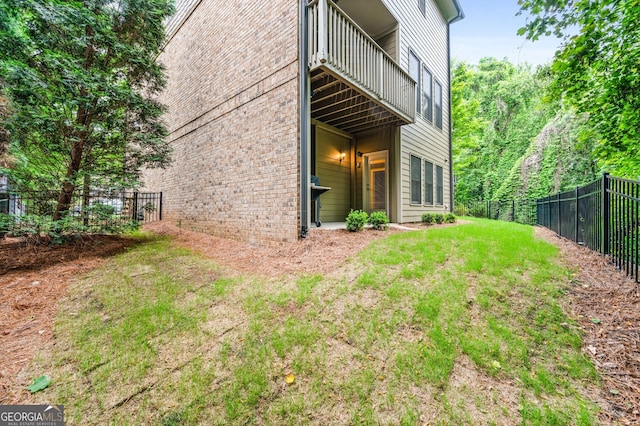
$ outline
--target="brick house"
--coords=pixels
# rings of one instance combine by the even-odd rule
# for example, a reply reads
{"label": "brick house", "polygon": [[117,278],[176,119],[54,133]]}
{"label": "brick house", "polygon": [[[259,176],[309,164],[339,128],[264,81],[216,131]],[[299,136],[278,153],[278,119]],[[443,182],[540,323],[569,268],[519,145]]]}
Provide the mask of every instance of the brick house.
{"label": "brick house", "polygon": [[[452,209],[451,146],[449,79],[449,25],[464,17],[458,0],[277,0],[271,2],[202,0],[176,0],[177,12],[167,24],[167,43],[158,60],[167,67],[168,86],[161,100],[170,108],[166,117],[174,150],[174,164],[166,170],[150,170],[145,173],[146,190],[164,192],[163,218],[193,229],[262,245],[277,245],[302,238],[316,221],[344,221],[351,208],[386,212],[394,223],[420,221],[423,211],[446,212]],[[332,188],[321,196],[322,207],[319,219],[312,207],[311,175],[319,177],[320,185]]]}

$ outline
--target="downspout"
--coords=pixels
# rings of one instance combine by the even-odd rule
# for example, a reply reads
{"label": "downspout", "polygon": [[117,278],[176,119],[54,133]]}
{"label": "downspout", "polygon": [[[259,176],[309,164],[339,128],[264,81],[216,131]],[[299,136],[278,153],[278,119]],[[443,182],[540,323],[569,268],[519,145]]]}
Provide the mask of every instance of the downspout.
{"label": "downspout", "polygon": [[453,162],[452,149],[453,151],[452,136],[453,127],[452,118],[452,109],[451,78],[451,49],[450,28],[451,24],[464,19],[465,15],[458,1],[454,0],[453,3],[456,10],[456,16],[449,20],[447,24],[447,42],[448,50],[447,54],[448,66],[448,96],[449,100],[448,104],[449,128],[449,165],[450,187],[450,212],[454,212],[454,185]]}
{"label": "downspout", "polygon": [[299,31],[299,65],[300,95],[300,194],[300,238],[306,238],[308,231],[310,195],[309,197],[310,184],[309,163],[309,111],[310,107],[309,102],[308,55],[308,17],[307,0],[300,0],[299,11],[300,20]]}
{"label": "downspout", "polygon": [[450,191],[450,197],[449,212],[454,212],[454,181],[452,148],[453,150],[452,137],[453,126],[452,123],[452,111],[451,76],[451,49],[450,30],[451,20],[447,25],[447,41],[448,49],[447,56],[448,78],[448,106],[449,128],[449,169]]}

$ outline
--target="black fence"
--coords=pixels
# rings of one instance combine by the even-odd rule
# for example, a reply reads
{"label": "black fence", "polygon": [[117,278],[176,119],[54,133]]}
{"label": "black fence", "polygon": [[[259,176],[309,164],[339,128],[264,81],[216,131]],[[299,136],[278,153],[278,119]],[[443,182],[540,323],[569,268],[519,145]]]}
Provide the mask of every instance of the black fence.
{"label": "black fence", "polygon": [[603,177],[586,185],[535,200],[474,201],[455,206],[455,214],[517,222],[525,224],[545,226],[561,236],[609,257],[616,266],[634,278],[636,282],[640,282],[639,266],[640,262],[640,181],[618,178],[604,173]]}
{"label": "black fence", "polygon": [[473,201],[463,204],[456,204],[454,211],[456,215],[478,217],[515,222],[532,225],[536,224],[536,201],[524,199],[522,200],[491,200]]}
{"label": "black fence", "polygon": [[[154,221],[162,219],[162,193],[120,192],[93,192],[89,194],[74,196],[69,209],[63,216],[63,225],[67,227],[94,233],[108,233],[117,231],[128,225]],[[31,232],[46,232],[52,227],[54,214],[57,204],[58,192],[38,192],[0,193],[0,233],[6,233],[23,234]]]}
{"label": "black fence", "polygon": [[640,182],[606,175],[587,185],[537,200],[537,210],[538,224],[553,230],[559,235],[576,242],[609,257],[615,265],[639,282],[640,246]]}

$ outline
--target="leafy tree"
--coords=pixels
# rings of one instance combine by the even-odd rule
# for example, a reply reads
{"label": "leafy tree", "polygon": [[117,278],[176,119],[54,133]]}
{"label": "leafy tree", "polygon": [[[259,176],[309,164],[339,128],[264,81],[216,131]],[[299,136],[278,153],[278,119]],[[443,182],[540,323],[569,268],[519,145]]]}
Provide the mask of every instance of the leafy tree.
{"label": "leafy tree", "polygon": [[10,131],[10,151],[16,160],[11,176],[15,184],[37,189],[49,188],[59,191],[54,220],[63,217],[69,209],[72,196],[81,183],[88,189],[90,181],[112,186],[133,187],[138,183],[141,167],[161,167],[168,164],[171,150],[165,140],[167,132],[161,118],[165,108],[155,99],[165,85],[164,69],[156,60],[164,39],[163,20],[173,12],[171,0],[0,0],[0,89],[9,99],[10,112],[0,125]]}
{"label": "leafy tree", "polygon": [[456,173],[455,202],[464,202],[480,199],[508,199],[535,198],[582,184],[594,179],[599,170],[593,154],[595,140],[586,120],[587,115],[578,113],[547,90],[552,83],[552,76],[548,67],[539,67],[535,72],[526,66],[516,67],[507,61],[484,57],[477,66],[454,62],[452,66],[452,104],[454,169]]}
{"label": "leafy tree", "polygon": [[[640,113],[640,80],[638,74],[640,66],[640,0],[519,0],[520,12],[529,14],[531,18],[526,26],[518,32],[533,41],[542,35],[554,35],[564,38],[563,46],[556,55],[551,72],[554,80],[552,89],[557,97],[563,97],[567,104],[588,115],[591,131],[588,136],[598,138],[594,151],[604,165],[617,174],[632,177],[640,176]],[[578,34],[570,36],[577,28]]]}
{"label": "leafy tree", "polygon": [[507,178],[515,162],[525,154],[531,141],[554,114],[541,102],[544,87],[543,80],[536,78],[529,67],[516,67],[507,61],[484,57],[477,66],[455,63],[452,69],[452,103],[454,170],[457,178],[455,193],[456,201],[461,202],[478,199],[491,199]]}

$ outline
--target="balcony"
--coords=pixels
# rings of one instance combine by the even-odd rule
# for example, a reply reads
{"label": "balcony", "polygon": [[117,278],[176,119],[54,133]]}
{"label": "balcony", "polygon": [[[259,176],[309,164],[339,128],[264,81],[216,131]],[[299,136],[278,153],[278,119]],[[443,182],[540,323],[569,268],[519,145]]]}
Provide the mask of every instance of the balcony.
{"label": "balcony", "polygon": [[309,65],[311,84],[311,117],[351,133],[355,134],[386,126],[409,124],[414,122],[416,100],[416,83],[380,46],[345,13],[329,0],[314,0],[309,5]]}

